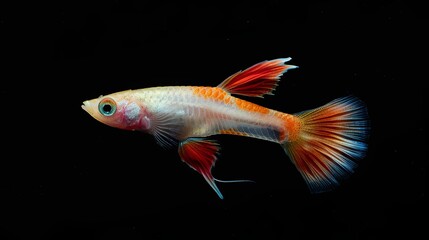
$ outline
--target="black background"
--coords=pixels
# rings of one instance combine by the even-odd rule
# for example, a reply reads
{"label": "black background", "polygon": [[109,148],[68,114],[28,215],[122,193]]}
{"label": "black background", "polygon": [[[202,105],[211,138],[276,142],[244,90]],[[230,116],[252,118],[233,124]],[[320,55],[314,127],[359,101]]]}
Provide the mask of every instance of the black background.
{"label": "black background", "polygon": [[[113,1],[16,4],[0,3],[1,46],[2,56],[0,93],[3,110],[1,114],[2,134],[0,172],[0,239],[305,239],[384,239],[396,236],[408,239],[419,238],[427,224],[426,190],[427,118],[422,117],[427,107],[424,83],[427,78],[427,10],[411,1],[267,1],[193,2],[185,1]],[[371,121],[368,155],[361,161],[355,173],[336,190],[325,194],[311,195],[298,172],[278,145],[260,140],[231,136],[215,136],[222,146],[221,156],[212,172],[219,179],[251,179],[257,183],[218,184],[226,199],[220,200],[200,175],[181,162],[175,150],[165,150],[157,146],[152,136],[110,128],[94,120],[80,108],[82,101],[121,90],[170,85],[201,85],[214,86],[230,75],[261,61],[292,56],[291,64],[301,67],[285,73],[273,96],[262,99],[246,99],[270,108],[292,113],[320,106],[336,98],[352,94],[363,100],[367,105]]]}

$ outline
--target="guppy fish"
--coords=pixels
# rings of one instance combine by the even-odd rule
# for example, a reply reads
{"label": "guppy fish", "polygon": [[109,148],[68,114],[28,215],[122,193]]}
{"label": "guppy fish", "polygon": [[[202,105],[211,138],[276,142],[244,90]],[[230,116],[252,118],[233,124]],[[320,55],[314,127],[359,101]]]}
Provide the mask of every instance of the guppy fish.
{"label": "guppy fish", "polygon": [[289,114],[267,108],[233,96],[238,95],[254,97],[262,97],[266,94],[272,94],[280,78],[287,70],[297,68],[297,66],[284,64],[292,58],[282,58],[261,62],[232,75],[215,87],[203,86],[166,86],[122,91],[83,102],[82,108],[94,118],[102,123],[119,129],[140,131],[152,134],[161,146],[178,146],[178,152],[181,160],[200,173],[222,200],[222,194],[214,181],[220,181],[212,176],[211,170],[216,161],[220,147],[218,143],[206,138],[212,135],[227,134],[249,137],[273,142],[280,145],[301,174],[312,193],[327,191],[339,185],[340,181],[351,174],[357,165],[356,161],[364,157],[367,147],[368,119],[367,110],[362,101],[352,96],[339,98],[317,108],[296,114]]}

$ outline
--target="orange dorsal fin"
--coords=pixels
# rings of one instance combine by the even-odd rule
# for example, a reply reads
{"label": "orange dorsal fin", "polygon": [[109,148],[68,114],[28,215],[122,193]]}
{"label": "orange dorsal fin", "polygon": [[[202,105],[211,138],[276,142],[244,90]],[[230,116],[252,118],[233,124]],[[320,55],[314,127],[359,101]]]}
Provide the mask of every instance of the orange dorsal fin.
{"label": "orange dorsal fin", "polygon": [[242,71],[237,72],[226,79],[220,84],[217,86],[232,94],[254,97],[262,97],[266,94],[272,94],[277,85],[277,83],[282,75],[289,69],[297,68],[297,66],[283,64],[292,58],[280,58],[272,60],[260,62]]}
{"label": "orange dorsal fin", "polygon": [[217,158],[216,154],[217,155],[220,148],[218,144],[214,141],[209,140],[200,138],[189,138],[179,144],[179,148],[178,152],[182,160],[195,170],[200,173],[221,199],[224,199],[220,191],[216,185],[212,176],[211,169],[214,165]]}

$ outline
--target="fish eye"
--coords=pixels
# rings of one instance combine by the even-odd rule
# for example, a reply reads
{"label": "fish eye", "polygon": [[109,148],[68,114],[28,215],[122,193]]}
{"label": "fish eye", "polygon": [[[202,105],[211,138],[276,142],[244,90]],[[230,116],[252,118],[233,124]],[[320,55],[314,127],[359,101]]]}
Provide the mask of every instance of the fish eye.
{"label": "fish eye", "polygon": [[114,100],[110,98],[106,98],[102,100],[101,100],[98,106],[99,111],[102,115],[107,116],[112,116],[116,111],[116,104]]}

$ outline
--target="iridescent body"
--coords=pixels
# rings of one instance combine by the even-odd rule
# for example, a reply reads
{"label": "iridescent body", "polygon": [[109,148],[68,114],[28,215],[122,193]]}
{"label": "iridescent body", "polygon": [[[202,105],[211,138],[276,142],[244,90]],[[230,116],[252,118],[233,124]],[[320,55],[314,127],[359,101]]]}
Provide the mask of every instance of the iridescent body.
{"label": "iridescent body", "polygon": [[317,109],[294,115],[281,112],[252,103],[233,96],[238,95],[261,97],[266,94],[271,94],[283,73],[289,69],[297,68],[296,66],[283,64],[291,58],[287,58],[261,62],[231,76],[216,87],[198,86],[178,86],[156,87],[123,91],[84,102],[82,108],[100,122],[116,128],[141,131],[153,134],[161,146],[178,146],[181,159],[202,175],[219,196],[223,198],[211,173],[211,169],[216,161],[219,145],[206,137],[218,134],[230,134],[255,138],[280,144],[297,167],[313,192],[325,191],[338,184],[338,180],[351,173],[356,164],[353,160],[361,158],[366,150],[366,145],[363,141],[367,132],[366,110],[362,103],[353,96],[335,100]]}

